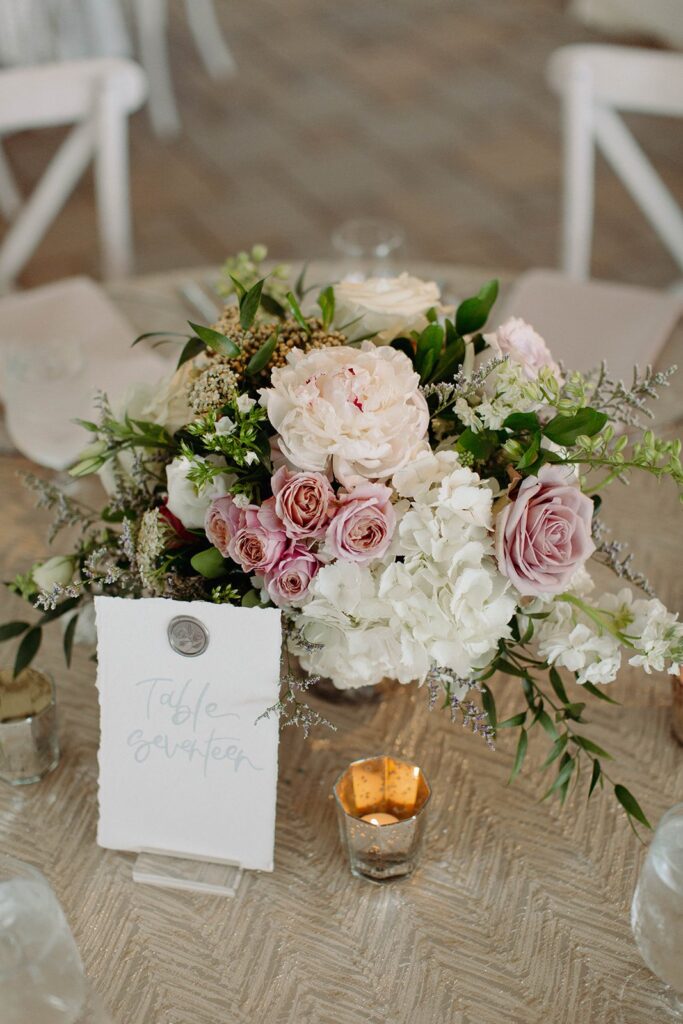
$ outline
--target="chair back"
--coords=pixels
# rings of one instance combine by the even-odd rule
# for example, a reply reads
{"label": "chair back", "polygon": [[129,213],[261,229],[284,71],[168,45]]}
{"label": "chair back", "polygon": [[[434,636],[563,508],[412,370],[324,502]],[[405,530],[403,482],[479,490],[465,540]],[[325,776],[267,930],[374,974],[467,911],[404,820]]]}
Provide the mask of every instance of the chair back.
{"label": "chair back", "polygon": [[564,179],[562,267],[566,273],[578,279],[589,277],[593,227],[595,146],[599,149],[651,223],[677,263],[683,271],[683,212],[618,112],[645,113],[671,117],[683,117],[683,54],[654,51],[630,47],[586,44],[563,47],[552,55],[548,67],[548,79],[563,101]]}
{"label": "chair back", "polygon": [[[147,90],[145,72],[132,61],[114,58],[97,58],[0,71],[0,137],[17,131],[73,124],[73,128],[51,161],[31,196],[22,204],[0,247],[0,289],[7,288],[23,268],[75,186],[90,161],[94,159],[104,276],[115,277],[130,272],[132,255],[128,184],[127,117],[144,103]],[[8,170],[5,162],[2,176],[6,187]]]}

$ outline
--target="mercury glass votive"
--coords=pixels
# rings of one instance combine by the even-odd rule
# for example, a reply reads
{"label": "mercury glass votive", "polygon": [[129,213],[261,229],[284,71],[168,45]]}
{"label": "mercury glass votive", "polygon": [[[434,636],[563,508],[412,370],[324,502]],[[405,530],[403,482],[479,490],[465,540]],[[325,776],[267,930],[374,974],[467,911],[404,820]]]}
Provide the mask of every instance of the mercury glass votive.
{"label": "mercury glass votive", "polygon": [[337,779],[334,788],[342,844],[349,858],[351,871],[355,876],[380,881],[411,875],[416,865],[425,825],[425,809],[431,795],[430,787],[420,767],[387,755],[383,755],[352,762]]}
{"label": "mercury glass votive", "polygon": [[33,668],[26,668],[15,679],[10,669],[0,670],[0,780],[16,785],[35,783],[57,766],[59,759],[59,748],[54,683],[50,676]]}

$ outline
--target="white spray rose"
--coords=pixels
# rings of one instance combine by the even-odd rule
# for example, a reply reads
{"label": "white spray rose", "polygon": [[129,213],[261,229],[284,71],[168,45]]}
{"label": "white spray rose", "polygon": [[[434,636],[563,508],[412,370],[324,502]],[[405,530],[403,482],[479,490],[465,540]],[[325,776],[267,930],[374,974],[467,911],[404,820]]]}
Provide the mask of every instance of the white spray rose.
{"label": "white spray rose", "polygon": [[425,282],[404,272],[395,278],[370,278],[363,281],[344,281],[334,286],[335,302],[335,324],[341,326],[361,318],[349,335],[349,340],[376,331],[374,341],[378,344],[387,344],[395,337],[409,335],[411,331],[422,331],[427,324],[426,312],[432,308],[444,311],[440,304],[440,291],[436,282]]}
{"label": "white spray rose", "polygon": [[42,591],[50,592],[55,585],[66,587],[72,582],[74,573],[74,560],[70,557],[58,555],[52,557],[44,562],[36,564],[33,568],[32,575],[35,585]]}
{"label": "white spray rose", "polygon": [[[187,477],[193,463],[184,456],[177,456],[166,468],[168,496],[168,509],[188,529],[203,529],[206,512],[214,499],[226,495],[234,480],[229,474],[218,474],[211,481],[200,488]],[[215,457],[209,457],[207,461],[213,462]],[[219,464],[220,460],[216,458],[214,464]]]}

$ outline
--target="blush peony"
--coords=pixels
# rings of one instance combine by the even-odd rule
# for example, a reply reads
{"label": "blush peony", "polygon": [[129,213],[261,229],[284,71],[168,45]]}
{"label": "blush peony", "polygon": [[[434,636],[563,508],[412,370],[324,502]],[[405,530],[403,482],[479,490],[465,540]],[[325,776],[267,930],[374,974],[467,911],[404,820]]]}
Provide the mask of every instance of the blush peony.
{"label": "blush peony", "polygon": [[595,549],[591,536],[593,505],[590,499],[580,491],[572,470],[565,467],[547,465],[542,467],[537,476],[527,477],[520,486],[515,499],[502,510],[496,522],[496,554],[501,572],[509,578],[520,594],[527,596],[543,596],[561,593]]}
{"label": "blush peony", "polygon": [[493,334],[485,335],[485,339],[492,348],[521,366],[527,379],[535,380],[543,367],[548,367],[560,382],[562,378],[559,367],[553,359],[552,355],[544,339],[533,328],[521,318],[511,317]]}
{"label": "blush peony", "polygon": [[366,479],[387,479],[428,446],[425,439],[429,422],[428,405],[418,388],[419,379],[406,355],[390,347],[378,348],[366,341],[360,351],[346,346],[314,350],[305,354],[296,349],[288,356],[288,366],[272,370],[272,387],[261,389],[261,403],[266,409],[271,423],[280,436],[279,443],[283,453],[297,468],[324,473],[331,464],[335,476],[347,489]]}

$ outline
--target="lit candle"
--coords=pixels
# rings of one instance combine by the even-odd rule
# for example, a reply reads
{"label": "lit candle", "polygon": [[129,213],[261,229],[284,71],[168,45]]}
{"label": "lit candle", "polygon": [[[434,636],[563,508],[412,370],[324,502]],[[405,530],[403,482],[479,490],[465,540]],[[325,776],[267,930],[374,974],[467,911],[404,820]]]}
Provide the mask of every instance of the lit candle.
{"label": "lit candle", "polygon": [[377,826],[382,826],[394,824],[398,822],[399,818],[389,813],[381,812],[374,812],[362,816],[361,820]]}

